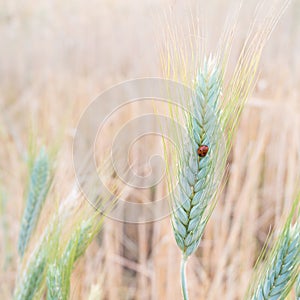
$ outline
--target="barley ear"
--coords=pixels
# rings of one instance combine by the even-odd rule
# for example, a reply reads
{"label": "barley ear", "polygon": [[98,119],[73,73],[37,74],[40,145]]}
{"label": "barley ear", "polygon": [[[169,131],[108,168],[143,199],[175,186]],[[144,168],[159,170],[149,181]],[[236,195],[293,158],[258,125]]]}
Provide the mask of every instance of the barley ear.
{"label": "barley ear", "polygon": [[28,258],[25,265],[22,269],[20,276],[17,280],[17,283],[15,287],[14,296],[14,300],[24,300],[41,299],[43,291],[43,282],[44,282],[47,270],[49,258],[53,257],[53,253],[56,253],[58,248],[58,241],[60,234],[60,230],[56,223],[51,228],[43,238],[41,242],[37,245]]}
{"label": "barley ear", "polygon": [[61,287],[63,281],[61,271],[59,267],[56,263],[52,263],[54,264],[50,264],[48,269],[46,281],[47,285],[47,299],[50,300],[62,300],[64,299],[63,294]]}
{"label": "barley ear", "polygon": [[100,215],[94,216],[86,220],[82,220],[78,227],[72,234],[61,254],[59,254],[55,257],[54,261],[50,266],[47,275],[47,300],[54,300],[58,299],[65,300],[69,299],[70,289],[70,280],[71,276],[74,266],[75,262],[84,254],[88,246],[99,231],[101,227],[102,221],[98,219]]}
{"label": "barley ear", "polygon": [[18,291],[15,295],[15,299],[18,300],[29,300],[33,299],[41,283],[43,278],[42,274],[44,273],[46,265],[46,252],[44,248],[42,251],[37,254],[35,258],[29,266],[27,270],[23,275],[22,282]]}
{"label": "barley ear", "polygon": [[[174,196],[174,203],[175,205],[172,216],[172,223],[177,244],[181,250],[185,259],[195,252],[200,242],[207,219],[205,213],[208,209],[214,198],[222,175],[216,168],[219,161],[219,143],[221,139],[221,132],[218,117],[218,102],[221,90],[221,83],[219,71],[213,61],[208,59],[200,71],[196,81],[196,95],[192,102],[192,107],[193,115],[188,114],[189,140],[185,142],[180,155],[178,167],[179,181],[179,194]],[[209,151],[205,157],[200,157],[197,153],[197,149],[202,145],[208,145]]]}
{"label": "barley ear", "polygon": [[295,290],[296,295],[296,299],[299,300],[300,300],[300,274],[299,274],[297,279],[296,286],[296,292]]}
{"label": "barley ear", "polygon": [[[279,299],[286,299],[286,298],[295,282],[300,268],[300,223],[297,221],[293,226],[291,223],[294,216],[295,218],[294,210],[295,212],[295,204],[299,204],[299,197],[295,202],[292,211],[287,219],[284,227],[281,232],[268,257],[266,262],[255,276],[252,285],[248,294],[247,299],[258,300],[264,300],[268,299],[272,300]],[[296,216],[296,220],[300,220],[299,219],[299,212]]]}
{"label": "barley ear", "polygon": [[18,248],[19,255],[23,257],[25,251],[29,243],[30,238],[36,226],[50,185],[50,171],[49,160],[44,148],[42,148],[40,152],[33,165],[30,176],[29,189],[26,204],[21,223],[21,227],[19,235]]}
{"label": "barley ear", "polygon": [[[233,140],[245,102],[254,85],[256,77],[258,64],[265,44],[286,6],[288,1],[281,1],[277,6],[265,12],[264,19],[261,24],[255,20],[246,39],[232,74],[226,69],[232,43],[232,31],[230,27],[217,53],[213,58],[203,60],[203,52],[199,51],[199,47],[193,37],[186,44],[178,39],[178,27],[171,31],[170,35],[171,45],[166,56],[165,72],[170,79],[180,80],[192,88],[195,96],[183,95],[184,104],[188,103],[189,113],[183,113],[186,117],[187,137],[182,137],[174,127],[175,143],[179,150],[177,156],[175,172],[173,172],[173,167],[168,167],[168,182],[170,191],[172,207],[172,225],[176,242],[182,253],[181,280],[183,295],[184,299],[188,299],[185,274],[185,266],[187,258],[196,251],[202,237],[204,229],[215,206],[217,197],[222,187],[221,182],[226,170],[226,162],[231,149]],[[202,155],[200,150],[204,145],[209,147],[207,155]],[[178,119],[176,115],[171,111],[171,118]],[[197,37],[196,32],[191,31],[190,36]],[[174,177],[178,182],[178,187],[174,186]],[[195,85],[190,84],[195,79]]]}
{"label": "barley ear", "polygon": [[[203,65],[199,72],[195,82],[195,94],[192,98],[190,104],[190,111],[186,116],[186,126],[188,129],[188,136],[186,141],[182,141],[179,155],[177,172],[178,176],[178,193],[173,194],[173,199],[172,224],[176,242],[182,253],[181,276],[182,287],[184,299],[188,299],[185,274],[185,268],[187,259],[191,254],[195,252],[200,242],[206,224],[214,206],[217,193],[223,174],[225,167],[226,156],[221,154],[222,137],[222,133],[219,116],[219,103],[222,83],[221,76],[217,61],[211,58],[205,60]],[[207,147],[208,151],[205,155],[199,155],[198,150],[202,147]]]}

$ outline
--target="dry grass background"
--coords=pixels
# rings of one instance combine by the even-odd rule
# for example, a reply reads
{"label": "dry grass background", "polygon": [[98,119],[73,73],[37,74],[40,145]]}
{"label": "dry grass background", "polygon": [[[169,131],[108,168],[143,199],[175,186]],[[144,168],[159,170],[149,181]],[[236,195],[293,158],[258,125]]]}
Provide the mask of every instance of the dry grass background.
{"label": "dry grass background", "polygon": [[[77,122],[86,105],[104,89],[123,80],[144,76],[156,76],[161,74],[159,51],[163,41],[159,24],[164,11],[170,7],[179,21],[184,23],[190,12],[184,8],[183,1],[152,0],[146,1],[129,0],[75,1],[32,1],[22,2],[1,0],[0,5],[0,108],[0,187],[1,191],[0,216],[0,299],[10,299],[17,270],[17,240],[24,203],[26,172],[26,155],[31,136],[38,136],[38,142],[48,145],[59,144],[57,171],[53,193],[46,204],[50,207],[58,199],[65,199],[72,189],[74,182],[72,159],[72,139]],[[258,81],[254,92],[245,109],[231,156],[228,184],[212,216],[197,254],[192,257],[188,266],[190,299],[241,299],[246,289],[255,261],[271,227],[279,223],[282,215],[287,211],[294,195],[300,168],[300,55],[300,2],[293,1],[274,32],[263,54]],[[77,266],[72,278],[71,299],[87,299],[92,284],[99,283],[105,299],[180,299],[179,271],[180,255],[175,243],[168,218],[151,224],[132,225],[106,220],[104,229]],[[217,39],[225,17],[230,11],[231,1],[214,0],[209,3],[200,2],[200,14],[207,33],[204,37],[209,45],[213,46]],[[247,31],[257,0],[248,1],[242,10],[235,47],[241,45]],[[162,184],[154,193],[150,190],[143,191],[142,198],[154,200],[166,192]],[[140,202],[141,194],[133,191],[130,197]],[[143,148],[137,148],[136,153],[143,159]],[[43,214],[43,223],[47,219],[47,214]]]}

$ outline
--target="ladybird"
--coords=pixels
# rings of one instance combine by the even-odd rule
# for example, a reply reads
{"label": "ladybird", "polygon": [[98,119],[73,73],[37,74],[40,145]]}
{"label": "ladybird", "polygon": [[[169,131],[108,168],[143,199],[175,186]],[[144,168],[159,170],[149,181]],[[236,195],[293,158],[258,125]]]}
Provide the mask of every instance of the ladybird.
{"label": "ladybird", "polygon": [[209,148],[207,145],[200,145],[197,151],[197,154],[201,157],[205,157],[207,155]]}

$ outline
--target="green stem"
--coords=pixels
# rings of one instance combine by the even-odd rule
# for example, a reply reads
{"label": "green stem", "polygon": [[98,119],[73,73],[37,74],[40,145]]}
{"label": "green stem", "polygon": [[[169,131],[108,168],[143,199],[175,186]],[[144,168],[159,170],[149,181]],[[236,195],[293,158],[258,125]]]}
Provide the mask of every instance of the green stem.
{"label": "green stem", "polygon": [[187,284],[186,277],[186,265],[187,259],[183,256],[182,255],[181,266],[181,282],[183,297],[184,300],[188,300],[189,299],[188,296]]}

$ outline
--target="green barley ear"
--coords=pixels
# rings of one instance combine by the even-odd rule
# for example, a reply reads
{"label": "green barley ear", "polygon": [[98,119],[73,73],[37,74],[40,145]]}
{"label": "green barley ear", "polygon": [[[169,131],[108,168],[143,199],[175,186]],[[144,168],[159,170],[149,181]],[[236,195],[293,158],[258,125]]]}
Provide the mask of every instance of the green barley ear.
{"label": "green barley ear", "polygon": [[49,300],[53,300],[64,299],[63,296],[63,292],[61,288],[62,282],[63,282],[62,277],[61,271],[57,263],[55,263],[50,265],[48,269],[46,281],[47,285],[47,299]]}
{"label": "green barley ear", "polygon": [[11,242],[9,236],[9,229],[8,220],[7,215],[8,217],[7,210],[7,206],[8,202],[7,195],[2,186],[1,181],[0,183],[0,227],[3,233],[2,237],[4,264],[3,268],[5,271],[10,264],[11,264],[12,260],[12,254],[13,252],[12,247],[14,247]]}
{"label": "green barley ear", "polygon": [[75,260],[76,246],[78,242],[78,231],[72,239],[68,245],[64,253],[62,258],[58,261],[56,261],[50,265],[48,270],[47,277],[47,299],[50,300],[58,300],[56,299],[66,300],[69,298],[70,288],[70,279],[73,267],[74,262]]}
{"label": "green barley ear", "polygon": [[14,300],[23,300],[42,299],[41,288],[45,279],[49,259],[53,254],[57,252],[58,246],[58,240],[60,235],[60,231],[59,227],[56,222],[52,227],[37,245],[30,255],[25,265],[22,269],[20,276],[17,280],[17,282],[14,293]]}
{"label": "green barley ear", "polygon": [[75,262],[84,254],[87,248],[95,236],[101,228],[102,224],[102,218],[99,219],[100,215],[96,215],[86,220],[81,221],[81,222],[77,229],[74,231],[61,254],[56,255],[54,263],[51,264],[47,275],[47,300],[53,300],[60,299],[65,300],[69,299],[70,289],[70,280],[71,276],[74,266]]}
{"label": "green barley ear", "polygon": [[26,276],[24,273],[24,278],[22,278],[22,284],[19,289],[16,293],[14,299],[17,300],[29,300],[34,299],[34,296],[38,290],[40,285],[41,285],[43,278],[43,274],[45,270],[46,266],[46,249],[41,249],[43,250],[37,253],[36,252],[36,256],[34,260],[33,259],[27,269]]}
{"label": "green barley ear", "polygon": [[[180,154],[178,166],[179,182],[179,192],[177,196],[175,195],[173,203],[175,205],[172,216],[172,223],[177,244],[183,254],[184,260],[193,253],[195,252],[200,242],[209,213],[205,215],[205,213],[210,211],[209,207],[214,201],[219,183],[223,174],[217,170],[217,164],[219,168],[225,163],[220,161],[220,143],[222,140],[222,134],[219,122],[218,102],[220,97],[221,89],[221,82],[220,71],[213,59],[205,60],[203,67],[200,71],[196,80],[195,87],[196,94],[191,104],[191,110],[194,114],[188,114],[187,119],[189,135],[189,140],[184,143]],[[208,147],[208,154],[202,157],[198,155],[197,151],[202,144]]]}
{"label": "green barley ear", "polygon": [[[254,277],[253,282],[250,287],[248,292],[247,299],[258,300],[265,300],[286,299],[294,284],[298,275],[300,266],[300,231],[299,212],[295,215],[295,209],[297,204],[299,204],[299,196],[295,202],[292,210],[279,236],[268,257],[266,262]],[[293,217],[296,217],[296,223],[293,225],[291,224]]]}
{"label": "green barley ear", "polygon": [[300,300],[300,274],[299,274],[297,279],[296,286],[296,292],[295,290],[296,294],[296,299],[299,300]]}
{"label": "green barley ear", "polygon": [[36,226],[44,203],[51,183],[50,176],[50,170],[49,159],[47,153],[43,147],[35,160],[31,170],[29,186],[28,194],[26,202],[26,206],[23,215],[19,237],[18,246],[18,252],[22,258],[27,247],[31,236]]}
{"label": "green barley ear", "polygon": [[179,141],[179,154],[177,167],[178,185],[178,191],[172,194],[172,203],[173,207],[172,216],[172,224],[176,242],[182,253],[181,276],[184,299],[188,299],[185,277],[185,267],[187,258],[197,250],[206,224],[210,216],[216,202],[216,197],[224,173],[226,158],[222,130],[220,120],[219,102],[221,97],[222,82],[221,71],[218,67],[218,60],[211,58],[205,59],[203,65],[198,74],[194,85],[195,95],[190,99],[189,110],[185,116],[188,135],[183,141]]}
{"label": "green barley ear", "polygon": [[[197,37],[202,37],[200,30],[191,25],[189,34],[182,34],[181,29],[172,24],[169,28],[170,45],[167,45],[166,54],[163,58],[163,67],[167,78],[180,81],[190,87],[195,95],[183,95],[181,100],[184,107],[188,107],[189,112],[183,112],[187,137],[182,134],[175,125],[170,132],[174,133],[175,142],[179,151],[175,160],[172,155],[172,165],[167,166],[169,188],[172,207],[172,224],[176,242],[182,253],[181,276],[182,291],[184,299],[188,299],[185,271],[187,258],[196,251],[209,218],[216,204],[217,195],[223,187],[222,182],[226,169],[226,164],[243,107],[255,83],[258,64],[265,44],[289,1],[282,0],[267,11],[263,11],[264,18],[262,22],[254,21],[248,34],[232,73],[227,68],[234,31],[235,24],[231,28],[227,28],[216,55],[208,59],[203,59],[205,46],[198,45],[204,41],[197,41]],[[171,107],[170,112],[171,117],[175,122],[181,118],[178,108],[173,111]],[[187,42],[180,35],[191,37]],[[165,155],[169,154],[165,145]],[[176,165],[175,172],[173,164],[176,159]],[[174,191],[175,183],[179,183]]]}

